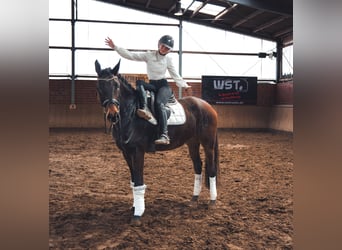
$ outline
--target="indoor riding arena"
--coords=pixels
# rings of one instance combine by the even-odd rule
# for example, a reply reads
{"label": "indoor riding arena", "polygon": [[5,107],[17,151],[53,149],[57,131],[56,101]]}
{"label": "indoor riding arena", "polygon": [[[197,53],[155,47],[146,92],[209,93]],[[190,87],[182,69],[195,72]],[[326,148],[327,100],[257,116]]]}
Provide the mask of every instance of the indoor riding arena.
{"label": "indoor riding arena", "polygon": [[[133,197],[130,185],[130,172],[124,157],[112,138],[110,121],[106,120],[104,110],[101,106],[96,88],[97,83],[95,68],[88,79],[79,77],[64,78],[50,77],[49,88],[49,249],[255,249],[293,249],[293,179],[294,169],[293,160],[293,77],[284,77],[277,71],[276,81],[267,81],[258,79],[255,83],[255,97],[251,103],[221,103],[211,100],[211,104],[218,114],[218,135],[219,163],[220,169],[217,181],[217,200],[214,208],[208,206],[210,192],[203,184],[201,194],[197,203],[191,202],[194,186],[194,173],[191,159],[186,144],[173,150],[145,154],[144,173],[144,181],[147,186],[145,196],[145,211],[142,217],[140,226],[131,225]],[[205,90],[202,80],[186,80],[192,88],[192,95],[205,99]],[[132,84],[138,79],[147,79],[147,75],[120,72]],[[177,99],[181,96],[174,81],[170,77],[169,82]],[[111,1],[129,5],[132,1]],[[221,2],[212,0],[200,2],[214,3]],[[205,152],[200,148],[202,159]],[[144,3],[157,1],[134,1]],[[187,95],[183,90],[182,97]],[[270,34],[278,33],[273,30]]]}

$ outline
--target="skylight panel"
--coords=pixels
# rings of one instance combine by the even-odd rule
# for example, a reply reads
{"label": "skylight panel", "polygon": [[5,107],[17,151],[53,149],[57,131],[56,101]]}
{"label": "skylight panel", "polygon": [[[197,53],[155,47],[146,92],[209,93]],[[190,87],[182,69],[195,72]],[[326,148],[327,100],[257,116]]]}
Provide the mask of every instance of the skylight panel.
{"label": "skylight panel", "polygon": [[[196,1],[193,3],[192,4],[189,8],[189,10],[194,11],[200,6],[202,5],[202,2]],[[187,8],[191,3],[187,4],[184,4],[184,8]]]}
{"label": "skylight panel", "polygon": [[215,16],[225,9],[227,8],[225,7],[219,6],[211,4],[206,4],[199,12],[206,14],[208,14],[214,16]]}

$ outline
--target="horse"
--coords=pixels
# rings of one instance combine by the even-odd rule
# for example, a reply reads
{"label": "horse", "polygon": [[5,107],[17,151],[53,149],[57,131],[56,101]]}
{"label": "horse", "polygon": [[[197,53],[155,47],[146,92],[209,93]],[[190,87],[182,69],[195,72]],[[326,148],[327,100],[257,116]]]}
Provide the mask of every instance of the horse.
{"label": "horse", "polygon": [[205,184],[210,192],[210,200],[208,204],[208,208],[213,208],[216,204],[219,167],[218,156],[219,156],[217,126],[218,117],[216,112],[212,106],[200,98],[192,96],[187,96],[179,99],[178,101],[184,109],[185,117],[185,123],[178,125],[168,125],[168,129],[170,138],[170,144],[166,145],[155,145],[154,141],[156,137],[157,125],[152,124],[148,121],[137,116],[136,111],[139,101],[136,89],[123,76],[119,74],[120,61],[112,68],[101,69],[100,63],[96,59],[95,64],[95,68],[97,75],[97,85],[96,87],[101,104],[104,108],[107,115],[107,119],[111,121],[112,127],[112,137],[118,147],[122,152],[124,158],[129,168],[131,176],[130,184],[133,194],[133,217],[130,219],[132,224],[140,225],[142,216],[145,210],[145,203],[144,198],[146,185],[144,183],[144,161],[145,153],[159,151],[163,151],[175,149],[185,144],[188,146],[189,154],[192,161],[194,172],[194,188],[191,200],[192,205],[197,202],[202,188],[202,161],[200,155],[200,146],[202,145],[205,155]]}

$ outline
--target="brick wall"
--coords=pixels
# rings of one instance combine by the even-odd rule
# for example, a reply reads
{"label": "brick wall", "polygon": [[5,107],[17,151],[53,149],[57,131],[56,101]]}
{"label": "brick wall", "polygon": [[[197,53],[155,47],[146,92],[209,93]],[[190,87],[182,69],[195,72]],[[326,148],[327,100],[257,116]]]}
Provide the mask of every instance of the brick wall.
{"label": "brick wall", "polygon": [[[293,81],[275,84],[268,84],[262,83],[258,84],[257,95],[257,106],[263,106],[282,105],[284,104],[293,105]],[[92,80],[75,80],[75,104],[95,104],[99,103],[96,88],[96,81]],[[49,92],[50,104],[69,104],[71,101],[71,80],[49,80]],[[200,98],[202,94],[201,89],[201,83],[197,82],[188,82],[188,84],[192,86],[192,95]],[[136,79],[141,79],[147,81],[146,75],[127,75],[126,78],[129,82],[135,82]],[[178,88],[174,82],[170,82],[170,85],[177,99],[179,96]],[[183,91],[183,96],[187,95]]]}
{"label": "brick wall", "polygon": [[[50,80],[49,91],[49,104],[67,104],[71,103],[71,80]],[[75,104],[93,104],[98,103],[96,87],[96,81],[86,80],[75,80]]]}
{"label": "brick wall", "polygon": [[49,103],[52,104],[63,104],[70,103],[71,95],[71,81],[69,80],[49,80]]}
{"label": "brick wall", "polygon": [[[219,122],[218,126],[221,128],[269,128],[284,131],[293,131],[293,95],[293,83],[290,82],[275,84],[268,84],[262,83],[258,84],[257,95],[257,105],[212,105],[216,109],[219,115]],[[97,94],[95,80],[75,80],[75,107],[71,108],[71,80],[49,80],[49,95],[50,99],[49,112],[49,126],[52,128],[100,128],[104,126],[103,113],[103,109],[100,105]],[[197,82],[188,82],[192,87],[193,96],[201,97],[201,83]],[[178,99],[178,88],[173,81],[170,85],[175,94]],[[128,81],[133,81],[137,78],[131,77]],[[135,76],[139,78],[144,76]],[[183,92],[183,96],[187,95]]]}
{"label": "brick wall", "polygon": [[283,105],[293,105],[293,82],[291,81],[287,82],[282,82],[277,84],[276,86],[277,86],[276,90],[275,95],[276,104]]}
{"label": "brick wall", "polygon": [[275,98],[276,84],[263,83],[259,83],[257,86],[257,105],[260,106],[271,106],[275,104]]}
{"label": "brick wall", "polygon": [[[187,81],[187,82],[192,88],[192,95],[197,97],[201,97],[202,94],[201,89],[201,83],[197,82],[193,82]],[[170,82],[169,84],[172,89],[174,93],[176,98],[178,99],[179,97],[179,89],[176,84],[175,82]],[[183,97],[186,96],[186,92],[185,94],[184,89],[182,89],[182,95]]]}

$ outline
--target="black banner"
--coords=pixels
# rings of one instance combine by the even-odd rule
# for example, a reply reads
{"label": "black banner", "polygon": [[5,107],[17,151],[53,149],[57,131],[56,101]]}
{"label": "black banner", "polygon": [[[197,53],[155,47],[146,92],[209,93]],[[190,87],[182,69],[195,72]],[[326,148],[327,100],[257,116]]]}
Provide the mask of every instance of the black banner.
{"label": "black banner", "polygon": [[206,100],[209,104],[257,104],[257,77],[250,77],[228,76],[202,76],[202,99]]}

